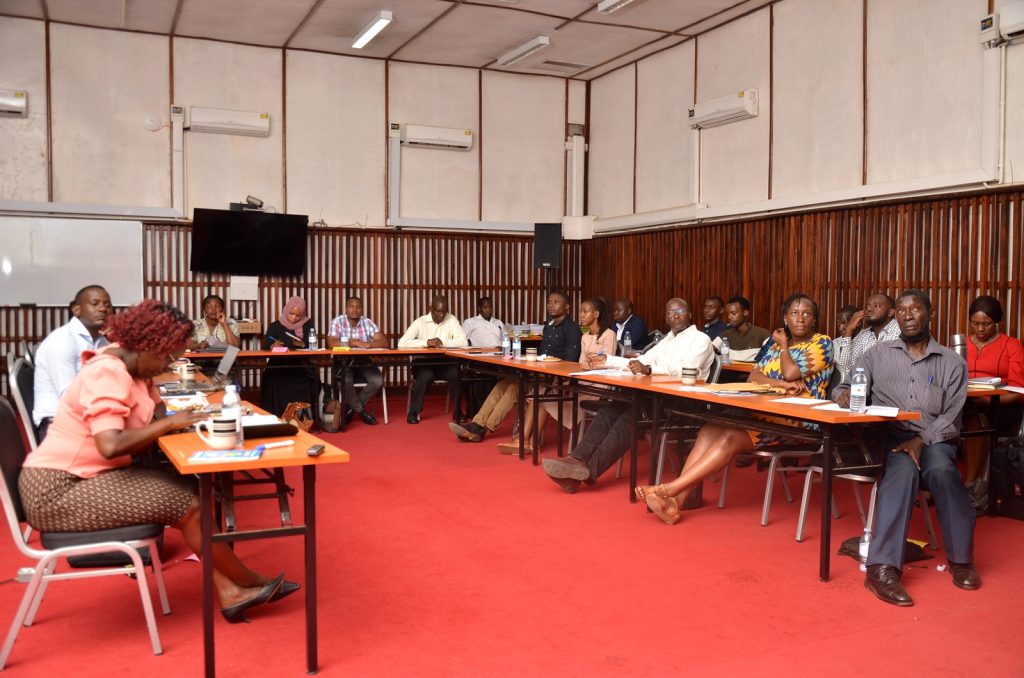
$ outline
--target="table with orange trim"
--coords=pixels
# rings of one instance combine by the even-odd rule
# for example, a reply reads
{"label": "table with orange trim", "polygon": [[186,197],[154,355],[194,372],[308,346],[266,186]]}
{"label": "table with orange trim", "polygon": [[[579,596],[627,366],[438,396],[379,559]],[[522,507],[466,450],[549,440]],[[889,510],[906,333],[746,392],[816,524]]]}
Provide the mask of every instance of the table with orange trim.
{"label": "table with orange trim", "polygon": [[[204,657],[205,676],[215,676],[213,563],[212,548],[214,543],[302,535],[304,539],[306,636],[306,655],[307,673],[314,674],[318,669],[316,539],[316,470],[318,466],[349,462],[349,453],[329,444],[315,436],[300,430],[293,436],[245,441],[245,449],[252,449],[261,444],[294,440],[294,446],[266,449],[259,459],[250,461],[212,462],[193,463],[188,460],[192,453],[209,448],[194,431],[161,436],[158,441],[161,449],[182,475],[193,474],[198,475],[202,538],[201,559],[203,575],[203,605]],[[283,467],[302,467],[304,524],[259,530],[237,531],[227,533],[215,532],[213,516],[214,509],[213,482],[215,474]],[[317,457],[309,457],[305,451],[314,445],[324,445],[324,451]]]}
{"label": "table with orange trim", "polygon": [[[621,375],[580,374],[582,369],[578,363],[556,362],[550,363],[513,360],[467,351],[449,353],[461,359],[531,374],[537,382],[542,375],[561,383],[564,388],[576,392],[581,381],[613,388],[631,403],[633,418],[630,473],[630,500],[635,501],[633,490],[637,485],[638,427],[641,397],[651,398],[655,407],[652,419],[657,427],[661,402],[666,399],[681,399],[705,404],[706,411],[688,415],[734,427],[776,430],[780,425],[751,419],[753,413],[815,424],[818,431],[786,426],[794,437],[815,441],[822,446],[823,488],[821,523],[821,547],[819,557],[819,576],[822,581],[829,581],[832,479],[842,461],[836,453],[835,444],[838,430],[852,425],[875,424],[896,420],[915,420],[921,418],[917,412],[900,411],[895,418],[817,409],[809,406],[775,402],[784,396],[776,395],[722,395],[709,391],[684,389],[676,376],[640,376],[625,372]],[[840,471],[847,472],[861,468],[843,465]],[[650,471],[652,485],[655,471],[652,463]],[[534,447],[535,464],[538,456]],[[612,390],[602,392],[611,396]]]}

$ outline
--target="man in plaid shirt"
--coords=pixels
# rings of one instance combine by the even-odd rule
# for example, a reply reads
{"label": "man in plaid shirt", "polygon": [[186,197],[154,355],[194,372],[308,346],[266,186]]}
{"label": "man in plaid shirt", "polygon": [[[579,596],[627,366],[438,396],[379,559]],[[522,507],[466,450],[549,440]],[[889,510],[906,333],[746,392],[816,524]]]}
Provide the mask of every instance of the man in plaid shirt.
{"label": "man in plaid shirt", "polygon": [[[356,414],[368,425],[376,425],[377,421],[374,415],[365,409],[365,404],[380,391],[383,385],[383,376],[379,368],[369,364],[365,361],[352,361],[348,367],[342,369],[343,383],[343,397],[347,407],[343,416],[343,427],[347,425]],[[333,319],[327,341],[328,348],[338,347],[345,338],[350,348],[387,348],[387,340],[374,322],[363,314],[362,300],[356,296],[350,296],[346,303],[346,313]],[[356,381],[366,382],[366,387],[357,394],[354,387]]]}

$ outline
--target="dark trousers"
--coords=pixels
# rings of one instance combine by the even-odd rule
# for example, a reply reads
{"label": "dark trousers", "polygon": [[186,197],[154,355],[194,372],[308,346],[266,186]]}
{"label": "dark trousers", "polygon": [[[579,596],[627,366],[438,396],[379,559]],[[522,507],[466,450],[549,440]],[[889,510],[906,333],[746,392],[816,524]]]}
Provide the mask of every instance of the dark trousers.
{"label": "dark trousers", "polygon": [[[383,386],[383,376],[380,369],[371,365],[358,366],[354,365],[347,369],[343,369],[343,397],[346,404],[356,412],[363,412],[365,404],[379,392]],[[365,382],[366,386],[357,394],[354,384],[358,382]]]}
{"label": "dark trousers", "polygon": [[457,414],[457,410],[461,407],[461,387],[459,366],[455,361],[442,363],[432,360],[427,364],[414,364],[412,368],[413,382],[412,398],[409,404],[409,412],[417,415],[422,411],[423,403],[427,389],[432,382],[436,380],[447,381],[453,404],[453,416]]}
{"label": "dark trousers", "polygon": [[569,455],[584,462],[590,470],[590,479],[595,480],[612,466],[631,447],[632,419],[630,403],[612,402],[599,410],[577,445]]}
{"label": "dark trousers", "polygon": [[53,417],[44,417],[41,421],[36,429],[36,435],[37,443],[41,443],[46,436],[49,428],[53,421]]}
{"label": "dark trousers", "polygon": [[[886,460],[884,475],[878,490],[874,529],[867,563],[871,565],[880,564],[902,567],[905,543],[914,504],[920,485],[931,492],[936,507],[947,557],[950,562],[966,564],[973,561],[973,538],[975,515],[968,493],[956,464],[956,447],[949,443],[937,443],[924,447],[920,458],[921,468],[920,472],[908,454],[901,452],[888,452]],[[889,440],[889,449],[900,441]]]}

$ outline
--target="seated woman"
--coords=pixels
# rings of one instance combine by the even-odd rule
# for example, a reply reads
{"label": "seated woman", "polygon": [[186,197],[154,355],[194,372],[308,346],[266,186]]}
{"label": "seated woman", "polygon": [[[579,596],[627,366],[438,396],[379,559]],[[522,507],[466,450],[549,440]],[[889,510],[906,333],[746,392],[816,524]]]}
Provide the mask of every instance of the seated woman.
{"label": "seated woman", "polygon": [[[998,326],[1004,317],[1000,302],[992,296],[979,296],[969,307],[970,336],[967,345],[967,365],[969,378],[999,378],[1009,386],[1024,387],[1024,350],[1020,341],[1000,332]],[[997,430],[1007,433],[1015,432],[1021,424],[1022,414],[1020,394],[1010,393],[1000,397],[995,422],[988,422],[986,417],[976,410],[965,412],[964,425],[967,430],[979,430],[993,424]],[[989,438],[984,436],[971,436],[963,439],[965,456],[965,484],[972,489],[972,497],[983,494],[985,490],[976,484],[979,469],[983,466],[988,454]]]}
{"label": "seated woman", "polygon": [[[167,416],[151,378],[166,371],[170,363],[182,354],[194,327],[177,308],[149,299],[109,318],[107,336],[113,343],[98,351],[84,351],[82,368],[62,398],[46,440],[26,458],[18,484],[28,524],[43,532],[73,532],[102,530],[149,523],[168,524],[180,529],[187,545],[198,553],[201,547],[200,507],[191,478],[133,465],[132,458],[150,453],[158,436],[188,427],[208,415],[187,411]],[[271,579],[246,567],[226,543],[214,543],[214,581],[224,617],[230,622],[246,621],[245,612],[259,604],[276,601],[300,588],[298,584],[284,581],[283,574]]]}
{"label": "seated woman", "polygon": [[[585,300],[580,306],[580,326],[588,331],[581,337],[581,350],[579,362],[583,370],[593,369],[604,363],[602,357],[615,354],[617,344],[615,332],[610,329],[611,315],[603,298],[596,297]],[[557,417],[559,404],[563,407],[562,423],[567,428],[572,428],[572,402],[543,402],[538,412],[537,426],[543,428],[548,415]],[[532,402],[528,400],[522,433],[527,439],[526,449],[532,453],[533,411]],[[519,439],[515,439],[510,442],[500,443],[497,447],[502,454],[519,454]],[[580,396],[580,401],[597,399],[592,396]],[[582,417],[583,411],[579,410],[579,416]]]}
{"label": "seated woman", "polygon": [[[783,326],[772,333],[773,342],[765,355],[750,374],[747,381],[781,387],[790,395],[825,398],[833,369],[833,347],[830,337],[816,332],[818,309],[815,302],[800,292],[788,297],[782,307]],[[784,437],[708,423],[701,429],[678,478],[668,484],[636,487],[636,494],[660,518],[670,526],[680,520],[680,508],[695,485],[728,465],[737,454],[788,442]]]}
{"label": "seated woman", "polygon": [[240,347],[241,343],[236,322],[232,319],[226,317],[224,300],[219,295],[211,294],[203,299],[202,304],[203,317],[194,322],[194,332],[187,345],[187,349],[221,348],[225,345]]}
{"label": "seated woman", "polygon": [[[263,372],[261,386],[261,405],[263,409],[278,415],[283,414],[289,403],[299,401],[315,403],[318,387],[314,372],[299,358],[274,358]],[[306,348],[305,338],[314,327],[314,323],[308,315],[305,301],[301,297],[293,296],[285,304],[278,319],[267,328],[262,345],[264,351],[276,347],[286,347],[290,349]]]}

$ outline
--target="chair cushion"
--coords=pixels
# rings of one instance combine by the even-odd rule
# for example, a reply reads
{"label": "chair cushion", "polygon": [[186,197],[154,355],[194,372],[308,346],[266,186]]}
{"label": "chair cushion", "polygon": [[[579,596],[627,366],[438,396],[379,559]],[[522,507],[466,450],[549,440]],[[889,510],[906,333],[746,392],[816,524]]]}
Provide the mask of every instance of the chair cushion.
{"label": "chair cushion", "polygon": [[54,549],[63,547],[81,545],[107,541],[129,541],[143,539],[158,538],[162,533],[165,526],[158,524],[143,524],[106,530],[83,532],[58,532],[42,533],[40,538],[43,546],[48,549]]}

